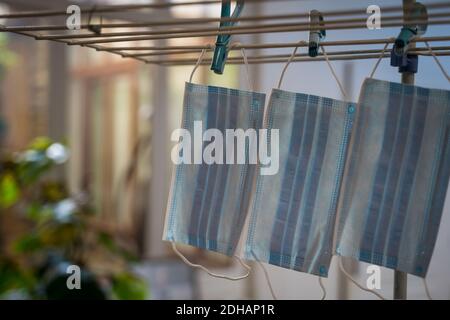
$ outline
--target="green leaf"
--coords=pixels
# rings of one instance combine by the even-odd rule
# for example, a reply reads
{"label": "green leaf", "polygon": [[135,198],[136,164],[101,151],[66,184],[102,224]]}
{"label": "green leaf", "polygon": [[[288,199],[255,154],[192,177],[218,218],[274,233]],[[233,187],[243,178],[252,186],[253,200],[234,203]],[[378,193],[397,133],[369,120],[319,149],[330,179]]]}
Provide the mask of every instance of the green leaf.
{"label": "green leaf", "polygon": [[127,273],[122,273],[115,276],[113,280],[113,284],[112,289],[113,293],[117,299],[122,300],[142,300],[146,299],[147,295],[147,284],[142,280],[131,274]]}
{"label": "green leaf", "polygon": [[41,240],[38,235],[34,234],[30,234],[24,236],[15,242],[13,246],[14,251],[18,253],[29,253],[34,252],[43,248],[43,244]]}
{"label": "green leaf", "polygon": [[139,261],[139,257],[138,257],[133,253],[125,249],[120,247],[114,240],[114,238],[110,235],[104,232],[101,232],[98,236],[98,243],[104,247],[106,249],[112,253],[113,253],[119,256],[127,261],[135,262]]}
{"label": "green leaf", "polygon": [[20,190],[18,185],[13,175],[7,174],[0,178],[0,208],[6,208],[10,207],[16,203],[19,199],[20,195]]}
{"label": "green leaf", "polygon": [[18,178],[22,185],[28,186],[36,182],[46,173],[52,168],[52,163],[47,158],[43,157],[42,160],[37,161],[29,162],[24,161],[19,164],[18,173]]}
{"label": "green leaf", "polygon": [[26,271],[22,269],[15,263],[8,260],[0,261],[0,296],[5,293],[11,290],[23,288],[27,289],[27,291],[31,291],[33,288],[36,280],[31,273]]}
{"label": "green leaf", "polygon": [[37,223],[38,225],[43,223],[47,221],[53,217],[53,212],[50,206],[40,205],[42,204],[37,203],[33,203],[28,206],[28,207],[26,211],[27,217],[31,220]]}
{"label": "green leaf", "polygon": [[47,137],[38,137],[34,139],[30,145],[29,148],[37,151],[44,151],[53,143],[51,139]]}

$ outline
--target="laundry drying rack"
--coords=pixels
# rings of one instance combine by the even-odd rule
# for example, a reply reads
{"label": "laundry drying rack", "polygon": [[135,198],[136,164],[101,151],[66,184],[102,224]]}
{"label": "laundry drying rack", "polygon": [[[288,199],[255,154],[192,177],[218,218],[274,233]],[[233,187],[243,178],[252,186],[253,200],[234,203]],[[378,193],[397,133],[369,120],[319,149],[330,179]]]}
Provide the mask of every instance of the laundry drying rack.
{"label": "laundry drying rack", "polygon": [[[4,25],[0,25],[0,32],[8,32],[33,38],[37,40],[49,40],[73,46],[81,46],[154,65],[171,66],[196,64],[200,51],[215,51],[214,58],[204,58],[201,63],[206,65],[213,63],[241,64],[245,62],[241,56],[228,56],[227,52],[244,49],[259,52],[263,49],[274,49],[304,47],[310,48],[308,53],[293,56],[290,62],[304,62],[330,60],[355,60],[391,58],[391,64],[400,67],[403,83],[413,84],[419,56],[450,56],[450,1],[428,3],[424,6],[414,0],[402,0],[402,5],[382,7],[381,28],[393,28],[393,38],[373,39],[365,39],[362,31],[360,39],[335,41],[325,40],[327,30],[368,30],[367,20],[369,15],[367,8],[327,11],[301,12],[301,0],[253,0],[237,1],[235,12],[246,3],[255,8],[256,3],[277,2],[282,9],[283,2],[295,2],[299,4],[299,13],[274,14],[262,15],[247,10],[244,15],[230,13],[231,1],[211,0],[188,1],[188,0],[174,2],[158,1],[148,4],[96,6],[79,8],[82,20],[78,30],[68,30],[68,24],[31,25],[26,22],[42,19],[68,16],[67,7],[58,10],[20,11],[0,15],[0,19],[5,20]],[[172,8],[179,7],[205,6],[222,4],[222,17],[182,18],[167,18],[162,13],[160,18],[146,22],[120,22],[102,21],[102,15],[111,16],[124,13],[132,14],[136,12],[142,13],[161,12],[165,13]],[[230,37],[237,35],[250,35],[288,33],[294,32],[310,32],[309,42],[236,43],[230,46]],[[290,54],[248,55],[248,64],[282,63],[286,61]],[[394,299],[406,299],[407,277],[406,273],[395,271],[394,280]],[[427,26],[446,26],[449,35],[428,37],[424,34]],[[203,44],[187,45],[170,45],[170,39],[200,38]],[[218,37],[215,46],[204,42],[211,37]],[[326,56],[313,48],[327,48]],[[222,57],[216,57],[218,46],[222,49]],[[400,35],[396,36],[394,27],[400,29]],[[390,43],[393,47],[392,52],[386,48]],[[352,49],[341,49],[351,45]]]}
{"label": "laundry drying rack", "polygon": [[[68,15],[66,8],[59,10],[16,12],[0,15],[0,19],[7,19],[6,25],[0,25],[0,31],[14,33],[40,40],[49,40],[71,45],[77,45],[118,55],[124,58],[132,58],[148,64],[167,65],[188,65],[196,63],[198,54],[202,49],[215,50],[209,45],[146,45],[150,42],[173,39],[192,38],[203,38],[225,35],[273,34],[277,33],[312,32],[331,30],[367,29],[367,8],[320,12],[324,20],[318,24],[311,23],[309,12],[268,15],[253,15],[248,11],[243,17],[162,19],[145,22],[127,22],[115,23],[91,22],[101,18],[103,14],[140,11],[162,11],[175,7],[220,4],[219,0],[205,0],[202,1],[168,2],[149,4],[132,5],[98,6],[81,9],[81,15],[90,21],[80,24],[80,30],[69,31],[66,24],[56,25],[17,25],[16,19],[22,23],[29,18],[49,18]],[[320,45],[327,48],[353,46],[353,50],[336,50],[327,53],[330,60],[376,59],[380,57],[380,48],[358,49],[364,46],[394,43],[396,39],[365,39],[362,31],[362,39],[338,41],[322,41]],[[446,26],[450,25],[450,2],[427,3],[428,17],[425,22],[422,17],[412,18],[409,23],[426,23],[427,25]],[[404,10],[407,6],[382,7],[382,28],[404,27]],[[247,50],[307,47],[306,43],[286,42],[279,43],[237,44],[228,50],[233,51],[243,49]],[[279,54],[248,56],[249,64],[275,63],[285,62],[289,55]],[[450,33],[448,36],[430,37],[416,37],[411,39],[412,43],[435,42],[450,42]],[[432,55],[427,47],[410,46],[408,54],[423,56]],[[304,54],[297,54],[292,62],[320,61],[324,59],[323,53],[314,58]],[[447,46],[430,46],[436,56],[450,56],[450,45]],[[243,59],[239,56],[228,58],[227,64],[243,64]],[[274,0],[246,0],[241,2],[252,4],[256,3],[273,2]],[[298,2],[301,12],[301,0],[275,0],[279,3],[288,2]],[[240,23],[240,25],[217,27],[218,23]],[[203,64],[210,64],[212,59],[203,59]],[[389,52],[384,52],[382,58],[390,58]],[[407,4],[415,2],[408,0]]]}

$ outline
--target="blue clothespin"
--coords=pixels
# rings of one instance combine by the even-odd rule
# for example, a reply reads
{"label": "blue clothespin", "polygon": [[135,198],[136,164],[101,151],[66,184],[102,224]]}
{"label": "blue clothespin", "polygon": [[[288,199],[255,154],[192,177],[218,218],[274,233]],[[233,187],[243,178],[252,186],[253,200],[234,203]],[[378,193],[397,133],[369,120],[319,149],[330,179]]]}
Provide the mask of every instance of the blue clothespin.
{"label": "blue clothespin", "polygon": [[309,48],[308,53],[310,57],[318,57],[320,42],[325,39],[326,35],[326,30],[324,26],[324,21],[322,13],[316,10],[312,10],[309,14],[309,20],[311,28],[309,38]]}
{"label": "blue clothespin", "polygon": [[418,57],[419,56],[407,53],[411,41],[417,36],[425,34],[428,26],[428,15],[426,6],[418,2],[412,5],[405,13],[406,18],[405,20],[405,24],[402,28],[400,33],[395,42],[391,54],[391,66],[399,67],[399,72],[402,73],[407,72],[416,73],[418,69]]}
{"label": "blue clothespin", "polygon": [[[223,74],[224,67],[228,56],[228,45],[231,39],[231,35],[219,35],[216,42],[214,54],[212,61],[211,69],[217,74]],[[231,9],[231,1],[226,1],[222,1],[221,17],[226,18],[230,17]],[[236,6],[231,18],[238,18],[240,15],[244,7],[244,1],[237,1]],[[225,27],[234,26],[238,22],[232,21],[220,22],[220,27]]]}

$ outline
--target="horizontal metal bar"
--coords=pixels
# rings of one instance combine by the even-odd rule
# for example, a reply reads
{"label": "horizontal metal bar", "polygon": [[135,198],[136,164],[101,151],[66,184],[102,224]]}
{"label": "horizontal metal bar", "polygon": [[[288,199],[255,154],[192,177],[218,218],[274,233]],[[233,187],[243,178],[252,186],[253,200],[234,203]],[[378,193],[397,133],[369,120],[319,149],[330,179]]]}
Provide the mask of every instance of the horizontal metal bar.
{"label": "horizontal metal bar", "polygon": [[[199,53],[199,50],[188,50],[184,51],[178,51],[167,53],[162,52],[152,53],[128,54],[123,54],[124,57],[145,57],[152,56],[169,55],[186,54]],[[337,51],[326,53],[331,56],[333,55],[350,54],[367,54],[380,52],[380,49],[369,49],[365,50],[355,50]],[[291,54],[278,54],[274,55],[267,55],[256,57],[248,56],[249,59],[274,58],[289,58]],[[448,50],[450,51],[450,46],[434,46],[436,47],[431,47],[433,51],[437,51]],[[426,47],[414,48],[414,52],[421,52],[430,50]],[[296,55],[296,57],[305,57],[309,56],[308,53],[301,53]],[[227,59],[234,59],[232,56]]]}
{"label": "horizontal metal bar", "polygon": [[[369,49],[371,50],[351,50],[339,51],[327,52],[327,55],[331,57],[333,56],[350,55],[361,55],[376,54],[381,55],[381,50]],[[169,62],[182,63],[186,63],[195,64],[199,58],[186,58],[184,59],[171,59],[149,60],[145,60],[149,63],[154,63],[161,64]],[[288,54],[280,54],[276,55],[250,56],[247,57],[249,61],[265,60],[272,59],[284,59],[285,62],[292,55]],[[427,54],[428,48],[416,48],[408,53],[420,55]],[[450,46],[444,46],[440,47],[436,47],[431,49],[436,53],[442,51],[446,51],[450,52]],[[234,57],[228,57],[227,63],[233,61],[239,61],[243,59],[239,55]],[[294,58],[307,58],[310,56],[306,53],[302,54],[296,54]],[[212,62],[211,58],[206,58],[202,61],[208,62]],[[318,57],[323,57],[323,54],[319,54]]]}
{"label": "horizontal metal bar", "polygon": [[[276,20],[285,20],[308,19],[309,15],[308,13],[297,13],[295,14],[263,15],[257,16],[244,16],[236,18],[219,18],[215,17],[201,18],[175,19],[155,21],[132,23],[128,22],[122,23],[102,23],[102,29],[117,28],[136,28],[151,27],[166,26],[189,25],[225,22],[248,22],[253,21]],[[67,25],[43,25],[41,26],[5,26],[2,31],[8,31],[12,32],[17,31],[48,31],[67,30]],[[343,11],[340,15],[354,15],[356,14],[361,15],[366,13],[359,10],[357,12],[353,11]],[[79,27],[82,29],[87,29],[91,26],[88,24],[83,24]]]}
{"label": "horizontal metal bar", "polygon": [[[390,53],[385,53],[382,57],[380,52],[380,54],[354,55],[348,55],[330,56],[328,60],[335,61],[358,60],[374,59],[383,58],[390,58]],[[196,60],[195,62],[180,62],[168,60],[164,62],[156,62],[147,60],[146,63],[150,64],[154,64],[166,66],[183,66],[192,65],[196,64]],[[278,58],[274,59],[267,59],[263,60],[259,59],[253,60],[248,60],[248,64],[259,64],[282,63],[286,63],[287,59],[281,59]],[[325,61],[326,59],[322,56],[314,58],[304,58],[302,57],[293,59],[292,62],[308,62]],[[227,62],[227,64],[234,65],[239,65],[244,64],[243,58],[239,60],[234,60]],[[450,56],[450,50],[445,52],[435,52],[435,56]],[[212,61],[203,61],[200,65],[209,65]],[[421,53],[417,53],[423,56],[427,56],[430,54]]]}
{"label": "horizontal metal bar", "polygon": [[[125,57],[142,57],[155,56],[170,55],[189,54],[198,53],[202,51],[200,50],[175,50],[171,51],[161,51],[151,52],[141,53],[135,54],[123,53],[121,54]],[[118,51],[120,50],[116,50],[114,51]]]}
{"label": "horizontal metal bar", "polygon": [[[169,9],[173,7],[187,6],[210,5],[221,4],[222,0],[204,0],[200,1],[171,2],[152,3],[150,4],[122,5],[110,5],[80,8],[82,13],[112,13],[116,12],[120,13],[124,11],[130,11],[152,9]],[[16,12],[0,15],[0,19],[29,18],[59,16],[68,15],[65,8],[62,10],[44,10],[38,11]],[[280,2],[282,1],[286,2],[299,1],[297,0],[246,0],[246,2],[251,3],[251,2],[256,3],[277,1]]]}
{"label": "horizontal metal bar", "polygon": [[[98,51],[108,51],[112,50],[117,51],[148,51],[153,50],[158,51],[187,50],[195,50],[200,51],[203,49],[207,49],[211,46],[205,45],[194,45],[172,46],[124,46],[108,47],[100,45],[96,45],[95,48]],[[304,47],[308,44],[300,44],[297,42],[287,42],[283,43],[275,43],[253,44],[236,44],[229,50],[252,49],[266,49],[281,48]],[[330,41],[325,41],[320,44],[324,46],[337,46],[360,45],[364,45],[385,44],[386,42],[393,43],[395,39],[368,39],[352,40]],[[427,41],[431,42],[440,41],[450,41],[450,36],[440,36],[436,37],[425,37],[413,39],[412,42],[420,42]]]}
{"label": "horizontal metal bar", "polygon": [[[168,9],[177,6],[188,6],[203,5],[220,4],[222,0],[204,0],[202,1],[174,2],[131,5],[120,5],[98,6],[93,11],[93,7],[86,8],[81,8],[81,13],[92,13],[96,14],[105,13],[121,13],[124,11],[131,11],[151,9]],[[41,17],[62,16],[67,15],[65,8],[64,10],[47,10],[20,12],[13,12],[0,15],[0,19],[32,18]],[[235,18],[210,18],[188,19],[179,22],[175,21],[171,22],[159,21],[154,24],[151,22],[145,25],[135,25],[138,26],[147,26],[164,25],[189,24],[213,22],[242,21],[246,21],[247,17],[243,16]],[[366,10],[364,9],[339,10],[329,11],[322,11],[323,17],[340,16],[345,16],[361,14],[365,14]],[[65,29],[64,25],[57,26],[43,26],[41,30],[38,26],[26,26],[16,31],[32,31],[61,30]],[[426,5],[428,10],[447,8],[450,7],[450,3],[437,2]],[[387,7],[382,7],[383,14],[397,12],[403,12],[403,6],[391,6]],[[246,0],[246,2],[260,3],[265,2],[282,1],[287,2],[299,0]],[[125,27],[132,27],[132,24],[122,24],[105,24],[104,28]],[[308,14],[306,13],[300,17],[307,18]],[[88,25],[84,24],[82,28],[87,29]]]}
{"label": "horizontal metal bar", "polygon": [[[250,25],[223,27],[219,28],[215,27],[189,28],[182,29],[160,30],[127,31],[123,32],[117,32],[103,33],[99,35],[91,33],[75,34],[52,34],[39,36],[40,40],[74,39],[101,38],[110,37],[155,35],[163,35],[205,32],[222,32],[238,30],[245,30],[261,28],[297,27],[304,27],[308,29],[317,28],[315,25],[311,26],[309,21],[304,22],[297,22],[260,25]],[[343,19],[328,21],[324,21],[323,25],[326,30],[330,26],[343,24],[358,23],[366,24],[367,18],[356,18],[354,19]],[[384,17],[381,21],[382,26],[384,25],[384,21],[396,21],[403,24],[403,16],[393,16],[391,17]],[[440,12],[433,14],[429,14],[429,18],[450,18],[450,12]]]}
{"label": "horizontal metal bar", "polygon": [[[92,44],[111,43],[124,42],[139,41],[154,40],[171,39],[184,38],[207,37],[214,37],[220,35],[239,35],[250,34],[275,33],[309,31],[312,28],[306,27],[291,26],[287,27],[277,27],[267,28],[261,27],[252,29],[225,31],[213,32],[181,33],[165,35],[147,36],[125,37],[90,40],[77,40],[68,42],[69,45],[83,45]],[[367,28],[366,24],[350,24],[346,25],[327,26],[326,30],[335,30],[356,29]],[[441,20],[428,21],[428,25],[443,25],[450,24],[450,19]],[[397,23],[390,23],[384,24],[383,28],[398,27],[403,25],[402,21]],[[38,35],[35,39],[40,39]]]}

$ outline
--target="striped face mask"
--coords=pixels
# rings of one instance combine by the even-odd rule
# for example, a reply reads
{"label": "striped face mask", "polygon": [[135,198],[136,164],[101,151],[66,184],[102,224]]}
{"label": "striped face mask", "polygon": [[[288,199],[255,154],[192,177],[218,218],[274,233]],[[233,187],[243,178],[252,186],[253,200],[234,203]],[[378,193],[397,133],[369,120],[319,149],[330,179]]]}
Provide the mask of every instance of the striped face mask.
{"label": "striped face mask", "polygon": [[354,131],[349,148],[348,164],[345,173],[338,212],[336,254],[425,277],[436,240],[450,175],[450,91],[434,90],[371,79],[367,79],[363,85],[356,114]]}
{"label": "striped face mask", "polygon": [[[280,138],[279,153],[280,168],[278,174],[271,176],[258,176],[256,186],[245,252],[247,258],[286,268],[326,277],[333,252],[332,243],[335,214],[338,195],[355,106],[351,103],[310,95],[290,92],[274,89],[267,109],[264,127],[268,129],[278,129]],[[280,87],[284,73],[291,60],[290,58],[284,69],[279,83]]]}
{"label": "striped face mask", "polygon": [[[257,168],[256,164],[249,164],[249,160],[244,164],[210,163],[206,158],[199,162],[190,164],[182,163],[176,165],[171,185],[163,239],[175,243],[185,244],[231,256],[235,254],[236,249],[246,217],[250,201],[254,177]],[[226,137],[225,130],[236,129],[253,129],[257,132],[262,126],[265,95],[253,92],[187,83],[185,89],[182,123],[182,128],[190,133],[191,137],[195,140],[194,136],[198,134],[205,139],[204,132],[197,132],[195,127],[202,123],[203,131],[214,129],[216,134],[215,138],[208,137],[209,143],[203,142],[194,147],[192,152],[193,158],[195,153],[205,155],[212,142],[218,143],[218,136]],[[247,143],[245,152],[248,160],[249,149]],[[224,138],[222,142],[226,145],[231,141]],[[216,156],[223,150],[216,149]],[[183,148],[183,152],[191,152]],[[204,53],[199,60],[198,66]]]}

